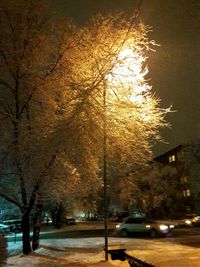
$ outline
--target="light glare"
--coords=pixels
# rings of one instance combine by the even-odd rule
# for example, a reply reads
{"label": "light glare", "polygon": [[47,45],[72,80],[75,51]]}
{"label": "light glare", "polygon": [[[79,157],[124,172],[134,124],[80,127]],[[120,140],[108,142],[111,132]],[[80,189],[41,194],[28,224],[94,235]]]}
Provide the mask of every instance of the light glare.
{"label": "light glare", "polygon": [[151,89],[151,86],[147,86],[147,84],[144,84],[144,77],[148,72],[148,68],[143,66],[145,59],[138,49],[133,50],[127,47],[122,50],[119,53],[111,73],[107,77],[109,92],[110,96],[118,95],[119,98],[124,97],[124,91],[128,92],[125,97],[128,98],[130,102],[138,103],[139,104],[145,102],[145,92]]}

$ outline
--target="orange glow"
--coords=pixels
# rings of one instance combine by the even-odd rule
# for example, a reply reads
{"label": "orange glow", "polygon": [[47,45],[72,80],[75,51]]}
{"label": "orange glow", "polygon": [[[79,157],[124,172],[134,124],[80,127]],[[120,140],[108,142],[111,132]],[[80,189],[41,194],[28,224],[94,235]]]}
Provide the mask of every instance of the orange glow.
{"label": "orange glow", "polygon": [[126,96],[131,102],[140,103],[144,101],[143,93],[152,88],[144,83],[144,77],[148,72],[148,68],[143,66],[145,61],[145,59],[140,51],[139,47],[134,47],[134,51],[131,47],[127,47],[120,51],[116,60],[116,63],[111,73],[110,73],[107,78],[110,95],[116,94],[120,97],[124,96],[124,92],[127,92]]}

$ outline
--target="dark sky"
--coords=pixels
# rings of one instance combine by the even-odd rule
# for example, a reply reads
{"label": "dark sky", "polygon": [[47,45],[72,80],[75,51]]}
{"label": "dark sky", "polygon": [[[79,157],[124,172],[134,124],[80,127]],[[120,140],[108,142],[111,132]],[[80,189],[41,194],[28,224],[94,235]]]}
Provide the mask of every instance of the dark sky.
{"label": "dark sky", "polygon": [[[168,144],[157,144],[154,148],[154,155],[156,156],[182,143],[200,136],[200,0],[143,0],[140,12],[140,18],[146,24],[152,26],[153,32],[149,35],[153,39],[160,45],[155,53],[152,53],[148,60],[150,82],[153,87],[153,91],[161,98],[163,107],[167,107],[171,105],[176,112],[167,116],[167,119],[171,125],[171,129],[166,129],[161,131],[162,136]],[[50,0],[55,11],[59,16],[71,16],[77,24],[87,22],[88,18],[98,12],[108,12],[118,10],[122,10],[128,15],[133,12],[140,0]]]}

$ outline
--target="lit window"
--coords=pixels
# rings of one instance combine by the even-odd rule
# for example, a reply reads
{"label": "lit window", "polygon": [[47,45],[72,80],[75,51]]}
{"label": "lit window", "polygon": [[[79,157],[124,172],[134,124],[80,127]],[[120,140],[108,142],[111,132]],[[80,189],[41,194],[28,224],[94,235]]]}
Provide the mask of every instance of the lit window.
{"label": "lit window", "polygon": [[187,189],[186,192],[186,196],[190,196],[191,194],[191,193],[189,189]]}
{"label": "lit window", "polygon": [[175,161],[175,155],[171,155],[170,157],[169,155],[169,161],[170,163]]}
{"label": "lit window", "polygon": [[186,176],[180,178],[181,183],[188,183],[188,177]]}
{"label": "lit window", "polygon": [[183,196],[185,197],[189,197],[191,194],[190,190],[188,189],[184,190],[183,191]]}

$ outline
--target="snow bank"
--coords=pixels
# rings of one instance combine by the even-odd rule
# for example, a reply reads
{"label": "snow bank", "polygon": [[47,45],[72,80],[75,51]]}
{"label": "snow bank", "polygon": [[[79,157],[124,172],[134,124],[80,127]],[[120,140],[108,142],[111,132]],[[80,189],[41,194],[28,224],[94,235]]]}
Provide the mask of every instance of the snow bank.
{"label": "snow bank", "polygon": [[[129,267],[128,262],[114,261],[113,262],[109,256],[109,262],[104,262],[104,257],[105,257],[103,249],[104,245],[104,238],[82,238],[78,239],[72,238],[66,239],[57,239],[41,240],[41,246],[37,251],[28,256],[21,255],[10,257],[7,262],[8,266],[21,266],[25,267],[40,266],[49,267],[53,266],[80,267],[110,267],[112,266]],[[109,238],[109,243],[120,243],[121,248],[127,248],[127,253],[142,260],[155,265],[157,267],[200,267],[200,248],[194,248],[182,245],[172,244],[159,239],[157,240],[152,240],[129,238]],[[8,249],[11,251],[20,248],[21,242],[14,244],[9,244]]]}

